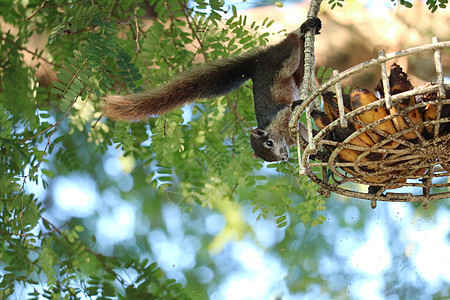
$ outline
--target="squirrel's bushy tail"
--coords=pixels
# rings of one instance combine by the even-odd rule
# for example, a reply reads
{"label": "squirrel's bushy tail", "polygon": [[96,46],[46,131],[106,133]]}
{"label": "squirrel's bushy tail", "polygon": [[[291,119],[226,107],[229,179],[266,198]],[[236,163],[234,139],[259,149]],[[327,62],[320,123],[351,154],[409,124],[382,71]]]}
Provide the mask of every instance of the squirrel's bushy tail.
{"label": "squirrel's bushy tail", "polygon": [[121,95],[109,96],[104,99],[106,104],[102,112],[109,118],[115,120],[125,120],[129,121],[145,119],[153,115],[159,115],[171,110],[186,103],[202,98],[209,98],[225,94],[238,87],[252,77],[256,56],[256,52],[251,54],[247,53],[243,55],[215,61],[198,66],[181,73],[167,83],[150,91],[139,94]]}

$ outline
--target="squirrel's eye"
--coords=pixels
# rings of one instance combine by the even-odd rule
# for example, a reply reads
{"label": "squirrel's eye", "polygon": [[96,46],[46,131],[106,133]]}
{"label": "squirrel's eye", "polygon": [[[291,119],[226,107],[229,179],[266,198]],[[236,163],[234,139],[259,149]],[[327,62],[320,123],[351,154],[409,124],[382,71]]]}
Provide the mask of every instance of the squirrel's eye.
{"label": "squirrel's eye", "polygon": [[266,145],[270,147],[274,146],[273,145],[273,141],[269,140],[267,142],[266,140]]}

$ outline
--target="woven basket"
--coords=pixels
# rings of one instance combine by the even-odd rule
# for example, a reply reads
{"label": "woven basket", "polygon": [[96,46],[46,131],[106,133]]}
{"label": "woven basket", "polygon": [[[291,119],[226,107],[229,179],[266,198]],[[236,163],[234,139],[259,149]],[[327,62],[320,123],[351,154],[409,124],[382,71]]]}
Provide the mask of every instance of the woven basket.
{"label": "woven basket", "polygon": [[[350,197],[371,200],[371,205],[374,209],[378,201],[407,202],[422,202],[425,209],[431,200],[450,198],[450,183],[448,179],[450,175],[450,123],[450,117],[440,117],[443,106],[450,103],[450,99],[446,99],[446,90],[450,90],[450,84],[444,84],[440,51],[444,48],[450,48],[450,41],[440,42],[434,37],[433,43],[395,52],[386,55],[380,50],[379,57],[365,62],[340,73],[334,72],[334,77],[319,87],[300,106],[299,110],[306,113],[309,143],[301,142],[299,154],[300,174],[306,174],[315,182],[321,186],[320,192],[327,197],[333,192]],[[433,51],[437,77],[436,83],[417,87],[412,90],[391,96],[389,90],[389,83],[386,65],[386,61],[403,56],[413,55],[425,51]],[[381,65],[385,98],[354,110],[345,115],[341,86],[341,80],[375,65]],[[399,115],[390,115],[371,124],[365,124],[356,119],[358,115],[378,107],[391,108],[404,99],[412,96],[423,97],[435,92],[435,99],[409,106],[398,113],[410,124],[408,128],[391,135],[374,128],[385,120],[394,118]],[[339,118],[315,134],[312,128],[311,107],[315,107],[316,97],[334,86],[336,91],[339,109]],[[368,148],[361,148],[348,142],[369,129],[383,135],[385,139]],[[437,112],[435,119],[412,125],[407,116],[408,112],[416,108],[423,111],[429,105],[433,105]],[[346,128],[348,123],[359,123],[362,127],[349,136],[342,143],[327,139],[329,133],[339,127]],[[356,150],[361,153],[356,161],[344,162],[337,157],[342,148]],[[363,159],[369,154],[377,152],[386,156],[383,160],[372,162]],[[399,146],[394,149],[385,149],[381,147],[388,141],[398,142]],[[406,133],[412,131],[418,136],[413,142],[401,137]],[[366,180],[368,176],[384,179],[376,183]],[[355,171],[360,175],[352,175],[345,171],[349,168]],[[432,134],[425,135],[425,127],[432,128]],[[367,168],[376,165],[376,171],[367,172]]]}

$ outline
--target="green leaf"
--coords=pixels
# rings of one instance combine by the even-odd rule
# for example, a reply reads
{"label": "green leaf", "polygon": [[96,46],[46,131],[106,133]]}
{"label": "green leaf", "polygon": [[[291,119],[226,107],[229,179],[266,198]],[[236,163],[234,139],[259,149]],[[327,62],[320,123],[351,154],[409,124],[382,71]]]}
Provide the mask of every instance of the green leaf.
{"label": "green leaf", "polygon": [[55,174],[50,170],[46,169],[42,169],[42,173],[47,176],[51,178],[54,178]]}
{"label": "green leaf", "polygon": [[64,91],[66,89],[66,85],[62,84],[61,82],[55,81],[54,80],[53,84],[56,88],[62,91]]}

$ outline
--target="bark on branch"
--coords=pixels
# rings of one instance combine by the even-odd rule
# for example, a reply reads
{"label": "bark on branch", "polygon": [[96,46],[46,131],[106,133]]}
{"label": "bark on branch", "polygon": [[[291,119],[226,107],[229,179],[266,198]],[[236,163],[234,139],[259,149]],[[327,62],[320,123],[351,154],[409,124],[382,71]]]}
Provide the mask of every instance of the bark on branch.
{"label": "bark on branch", "polygon": [[[304,54],[305,56],[304,73],[303,81],[300,90],[300,100],[304,100],[308,98],[309,88],[315,89],[315,65],[314,46],[315,32],[311,30],[308,30],[305,35],[305,49]],[[306,146],[302,138],[299,138],[299,126],[305,126],[299,122],[302,111],[298,105],[294,110],[289,124],[289,128],[291,136],[297,142],[299,162],[301,161],[301,154],[300,152],[301,148]],[[311,0],[307,16],[309,18],[317,17],[322,0]],[[308,133],[312,132],[311,128],[312,126],[310,118],[307,118],[307,127],[309,128]],[[305,109],[309,115],[309,106]],[[308,136],[308,140],[312,141],[312,136]],[[299,173],[303,173],[301,169]]]}

